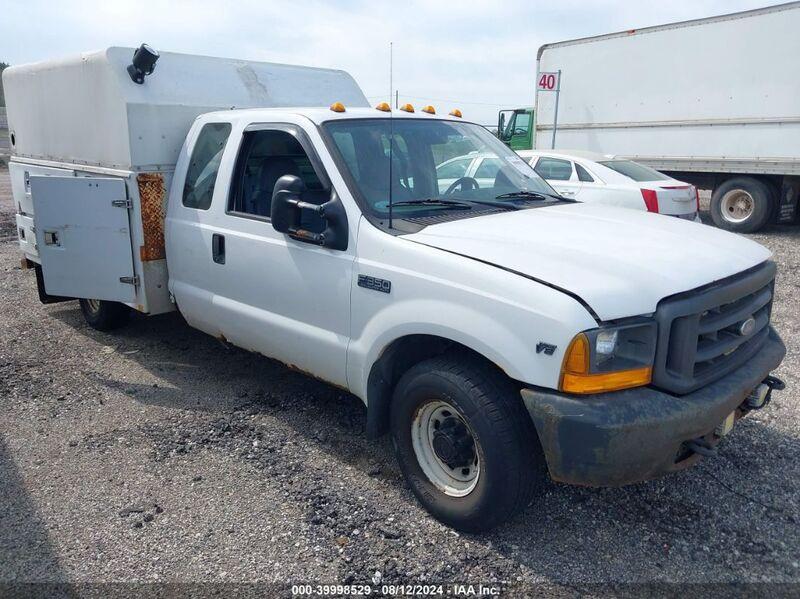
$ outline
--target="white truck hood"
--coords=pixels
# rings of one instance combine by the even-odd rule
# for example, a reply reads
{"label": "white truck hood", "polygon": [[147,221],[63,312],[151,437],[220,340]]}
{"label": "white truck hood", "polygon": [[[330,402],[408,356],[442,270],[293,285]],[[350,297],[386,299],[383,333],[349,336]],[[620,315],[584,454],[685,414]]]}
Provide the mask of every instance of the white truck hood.
{"label": "white truck hood", "polygon": [[770,251],[754,241],[712,227],[671,217],[630,210],[584,204],[570,204],[506,212],[433,225],[404,238],[511,270],[560,288],[579,297],[603,320],[653,313],[660,299],[714,282],[762,263],[771,256]]}

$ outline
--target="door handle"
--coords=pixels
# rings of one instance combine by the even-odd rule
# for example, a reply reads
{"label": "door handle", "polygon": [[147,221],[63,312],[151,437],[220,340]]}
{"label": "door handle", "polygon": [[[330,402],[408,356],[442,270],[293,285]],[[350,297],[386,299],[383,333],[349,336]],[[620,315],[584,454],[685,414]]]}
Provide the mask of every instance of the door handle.
{"label": "door handle", "polygon": [[212,258],[215,263],[221,264],[225,264],[225,236],[215,233],[212,236]]}

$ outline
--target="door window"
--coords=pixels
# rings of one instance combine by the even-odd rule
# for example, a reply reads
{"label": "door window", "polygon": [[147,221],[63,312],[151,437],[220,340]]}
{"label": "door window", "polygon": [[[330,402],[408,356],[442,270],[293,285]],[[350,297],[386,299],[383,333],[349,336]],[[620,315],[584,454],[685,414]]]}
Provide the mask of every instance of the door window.
{"label": "door window", "polygon": [[446,179],[452,179],[454,180],[465,176],[469,164],[471,160],[470,158],[460,158],[458,159],[454,159],[441,164],[436,169],[437,177],[439,180]]}
{"label": "door window", "polygon": [[228,208],[229,212],[269,218],[275,184],[283,175],[293,175],[298,177],[304,182],[306,189],[303,195],[304,201],[320,204],[330,198],[316,172],[308,155],[296,137],[285,130],[259,130],[245,133],[236,166]]}
{"label": "door window", "polygon": [[566,181],[570,179],[572,175],[572,166],[570,161],[546,157],[542,157],[538,161],[534,170],[541,176],[546,179],[551,180]]}
{"label": "door window", "polygon": [[202,210],[207,210],[210,206],[213,195],[214,188],[224,148],[231,131],[231,123],[208,123],[201,129],[192,152],[184,186],[182,201],[184,206]]}
{"label": "door window", "polygon": [[584,182],[594,182],[594,179],[588,172],[584,167],[577,163],[575,163],[575,166],[579,181]]}
{"label": "door window", "polygon": [[490,179],[494,180],[502,164],[501,160],[497,158],[485,158],[475,172],[474,177],[476,179]]}

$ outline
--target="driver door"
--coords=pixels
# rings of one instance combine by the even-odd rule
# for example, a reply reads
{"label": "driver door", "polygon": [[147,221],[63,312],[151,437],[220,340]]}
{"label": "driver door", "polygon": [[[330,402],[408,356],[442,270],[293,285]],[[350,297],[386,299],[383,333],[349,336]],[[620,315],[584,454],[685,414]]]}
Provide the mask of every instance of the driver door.
{"label": "driver door", "polygon": [[[219,316],[221,334],[238,346],[258,352],[338,385],[346,386],[346,353],[350,330],[350,294],[356,243],[350,239],[345,250],[335,250],[299,241],[275,230],[270,219],[272,193],[276,182],[282,175],[295,175],[303,180],[307,188],[302,200],[319,205],[329,199],[333,191],[327,175],[302,129],[295,125],[269,124],[244,132],[233,170],[231,187],[216,206],[217,220],[210,233],[219,241],[210,241],[207,261],[213,272],[215,310]],[[314,230],[319,223],[307,222],[303,227]]]}

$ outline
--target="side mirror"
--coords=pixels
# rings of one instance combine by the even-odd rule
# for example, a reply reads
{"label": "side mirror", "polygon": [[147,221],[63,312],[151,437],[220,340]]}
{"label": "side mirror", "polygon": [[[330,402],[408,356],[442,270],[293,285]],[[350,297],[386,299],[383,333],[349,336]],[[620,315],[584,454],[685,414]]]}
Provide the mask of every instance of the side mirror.
{"label": "side mirror", "polygon": [[506,116],[504,111],[500,111],[498,119],[497,137],[502,140],[504,135],[505,124]]}
{"label": "side mirror", "polygon": [[298,205],[301,201],[301,196],[306,190],[306,186],[299,177],[292,175],[284,175],[278,179],[274,188],[271,205],[270,216],[273,228],[277,231],[286,234],[300,228],[301,214]]}
{"label": "side mirror", "polygon": [[[272,200],[270,217],[274,229],[291,237],[296,240],[338,250],[346,250],[348,242],[348,230],[345,210],[335,191],[332,191],[330,200],[320,205],[303,201],[302,196],[306,189],[305,185],[299,177],[292,175],[283,175],[275,184]],[[327,227],[320,233],[316,233],[303,228],[302,223],[303,211],[315,213],[325,221]]]}

